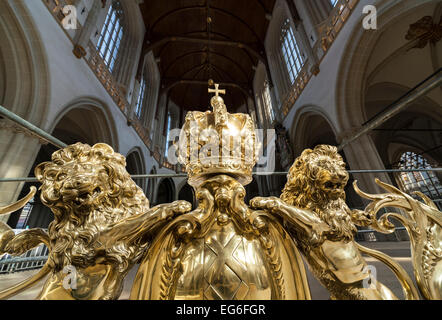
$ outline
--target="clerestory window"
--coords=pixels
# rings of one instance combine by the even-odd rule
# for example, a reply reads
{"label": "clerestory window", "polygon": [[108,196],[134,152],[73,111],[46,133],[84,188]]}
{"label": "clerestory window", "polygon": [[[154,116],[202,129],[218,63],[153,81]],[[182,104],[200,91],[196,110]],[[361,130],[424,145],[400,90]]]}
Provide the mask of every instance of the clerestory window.
{"label": "clerestory window", "polygon": [[110,72],[113,72],[118,56],[124,31],[123,25],[124,13],[120,1],[113,0],[111,5],[107,14],[105,22],[103,26],[97,46],[97,50],[107,66]]}
{"label": "clerestory window", "polygon": [[280,41],[281,39],[281,49],[284,60],[291,84],[294,84],[295,81],[305,62],[304,56],[301,52],[298,44],[294,35],[289,18],[284,23],[282,27]]}

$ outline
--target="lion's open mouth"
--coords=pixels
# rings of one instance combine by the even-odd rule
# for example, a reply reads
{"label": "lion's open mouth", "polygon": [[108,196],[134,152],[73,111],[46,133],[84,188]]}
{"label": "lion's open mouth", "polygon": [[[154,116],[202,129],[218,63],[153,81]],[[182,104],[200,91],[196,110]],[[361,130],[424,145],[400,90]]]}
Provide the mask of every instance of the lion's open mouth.
{"label": "lion's open mouth", "polygon": [[76,206],[80,206],[84,204],[90,198],[90,194],[87,192],[83,192],[85,193],[80,193],[73,202]]}
{"label": "lion's open mouth", "polygon": [[79,193],[73,198],[72,202],[76,207],[87,206],[94,202],[98,196],[101,192],[101,188],[100,187],[96,187],[96,188],[91,191],[91,190],[78,190],[75,192]]}
{"label": "lion's open mouth", "polygon": [[330,181],[326,182],[325,185],[324,185],[326,189],[335,190],[343,190],[345,186],[345,184],[341,182],[335,182]]}

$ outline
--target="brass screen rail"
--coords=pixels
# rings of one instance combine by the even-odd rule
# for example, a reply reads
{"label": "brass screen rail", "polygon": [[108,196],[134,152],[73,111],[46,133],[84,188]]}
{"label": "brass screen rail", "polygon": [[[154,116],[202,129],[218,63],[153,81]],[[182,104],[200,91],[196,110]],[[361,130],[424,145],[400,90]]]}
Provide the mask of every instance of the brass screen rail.
{"label": "brass screen rail", "polygon": [[[397,169],[375,170],[348,170],[348,174],[355,174],[378,173],[390,173],[413,172],[442,172],[442,168],[432,168],[430,169]],[[131,179],[140,179],[163,178],[186,178],[188,174],[184,173],[170,174],[151,174],[131,175]],[[38,182],[37,178],[33,177],[19,177],[17,178],[0,178],[0,183],[7,182],[26,182],[31,183]],[[252,172],[253,176],[286,176],[289,172]]]}

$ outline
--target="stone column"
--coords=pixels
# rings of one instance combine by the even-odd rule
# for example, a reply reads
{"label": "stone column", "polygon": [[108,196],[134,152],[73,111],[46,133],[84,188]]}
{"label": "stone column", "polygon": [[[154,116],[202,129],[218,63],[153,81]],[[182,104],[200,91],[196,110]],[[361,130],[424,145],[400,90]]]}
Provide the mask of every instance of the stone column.
{"label": "stone column", "polygon": [[158,106],[160,102],[161,96],[161,90],[159,87],[154,97],[150,97],[150,98],[147,105],[146,106],[148,110],[147,111],[145,122],[146,126],[150,129],[148,130],[153,130],[153,125]]}
{"label": "stone column", "polygon": [[319,64],[318,59],[316,55],[313,50],[307,34],[304,25],[302,21],[295,21],[295,26],[301,41],[301,47],[304,48],[307,55],[308,61],[310,62],[310,66],[311,66],[309,71],[316,76],[319,72]]}
{"label": "stone column", "polygon": [[329,17],[330,13],[333,8],[331,4],[330,0],[318,0],[314,1],[309,1],[311,4],[313,11],[315,11],[319,19],[319,23],[323,22],[325,20]]}
{"label": "stone column", "polygon": [[302,20],[304,21],[307,36],[312,46],[319,40],[318,27],[323,22],[328,19],[329,16],[332,9],[332,6],[329,0],[295,0],[295,4]]}
{"label": "stone column", "polygon": [[155,113],[154,120],[155,118],[155,130],[153,138],[154,143],[153,144],[158,146],[161,147],[161,143],[162,139],[161,139],[163,132],[164,117],[166,116],[167,110],[168,93],[164,91],[159,99],[159,104],[157,105],[157,109]]}
{"label": "stone column", "polygon": [[87,53],[86,49],[92,34],[96,27],[96,22],[99,16],[100,11],[103,7],[102,1],[93,1],[93,3],[85,22],[83,26],[80,30],[76,35],[74,39],[74,45],[73,52],[76,57],[80,59],[86,55]]}
{"label": "stone column", "polygon": [[[385,170],[385,167],[381,159],[374,143],[372,139],[369,135],[365,135],[343,148],[350,170]],[[353,174],[355,180],[358,180],[358,186],[364,191],[371,193],[380,193],[385,192],[373,181],[377,178],[386,183],[392,184],[390,177],[387,173],[364,173],[362,174]]]}
{"label": "stone column", "polygon": [[136,74],[141,51],[141,46],[135,44],[130,34],[128,34],[122,37],[126,37],[123,41],[120,47],[120,51],[117,63],[114,74],[116,80],[120,86],[125,92],[124,93],[127,99],[129,98],[129,94],[131,85],[131,81]]}
{"label": "stone column", "polygon": [[[297,10],[299,14],[301,20],[303,21],[309,42],[312,46],[317,41],[319,36],[317,32],[316,25],[318,24],[317,20],[318,20],[317,16],[311,7],[313,0],[295,0],[294,2]],[[313,39],[312,41],[311,36]]]}

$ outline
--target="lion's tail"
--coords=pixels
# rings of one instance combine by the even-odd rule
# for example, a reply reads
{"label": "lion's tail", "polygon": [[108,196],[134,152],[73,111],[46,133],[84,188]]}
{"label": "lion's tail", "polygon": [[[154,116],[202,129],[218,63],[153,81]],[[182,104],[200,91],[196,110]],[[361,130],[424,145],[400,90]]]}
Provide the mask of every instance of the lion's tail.
{"label": "lion's tail", "polygon": [[31,186],[30,191],[27,196],[26,196],[22,199],[12,204],[5,207],[0,207],[0,215],[8,214],[16,211],[22,208],[33,198],[36,193],[37,190],[35,186]]}
{"label": "lion's tail", "polygon": [[33,286],[45,277],[51,270],[51,269],[48,264],[48,262],[46,262],[46,263],[38,273],[27,279],[9,288],[0,291],[0,300],[8,299],[16,295]]}

